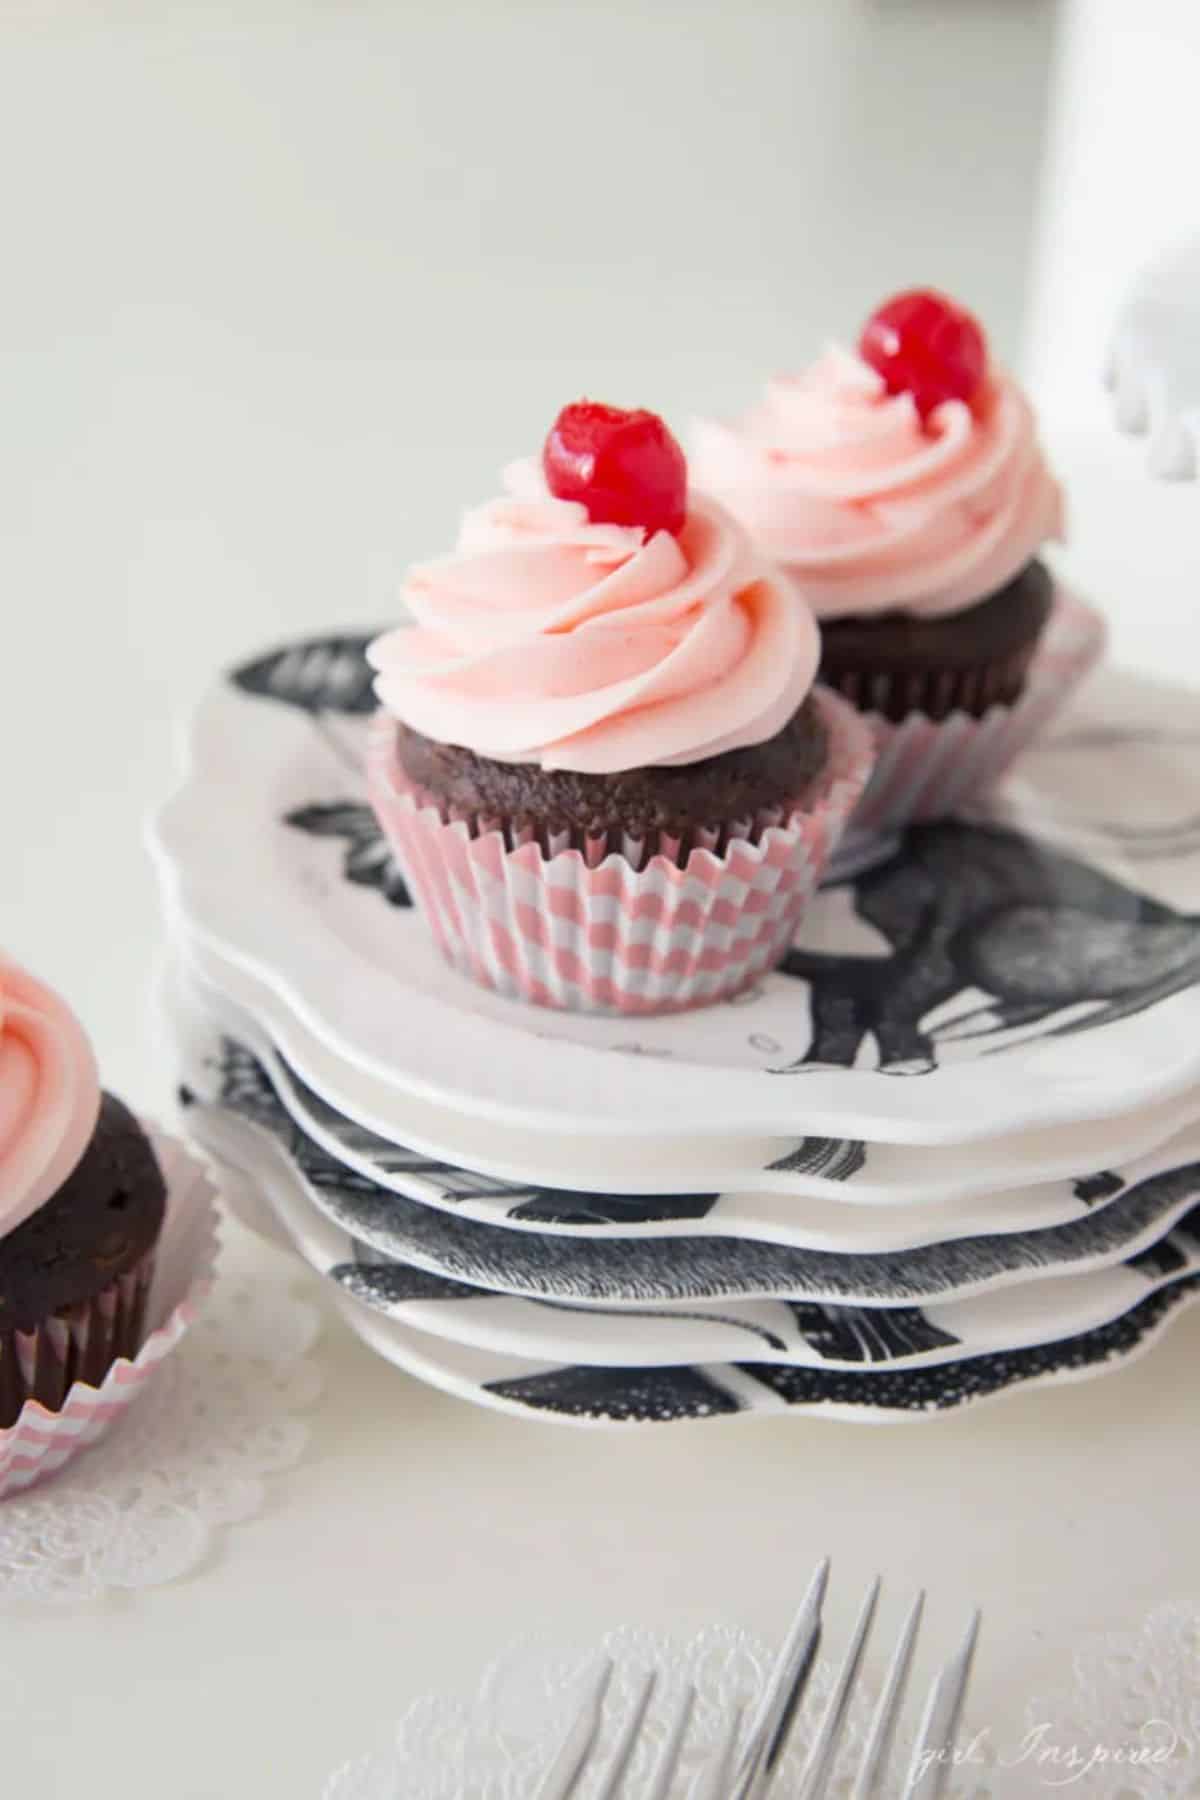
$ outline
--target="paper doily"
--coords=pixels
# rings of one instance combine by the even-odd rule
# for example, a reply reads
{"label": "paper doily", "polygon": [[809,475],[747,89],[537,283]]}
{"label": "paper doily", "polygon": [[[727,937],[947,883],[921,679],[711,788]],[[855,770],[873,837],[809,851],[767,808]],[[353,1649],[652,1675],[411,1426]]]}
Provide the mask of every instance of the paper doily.
{"label": "paper doily", "polygon": [[294,1464],[307,1442],[310,1427],[298,1415],[320,1392],[320,1376],[308,1355],[318,1332],[318,1311],[289,1293],[287,1276],[220,1279],[202,1315],[133,1406],[97,1444],[44,1484],[0,1502],[0,1604],[28,1601],[74,1602],[110,1589],[147,1587],[177,1579],[201,1562],[218,1528],[254,1516],[264,1501],[264,1476]]}
{"label": "paper doily", "polygon": [[[639,1673],[653,1666],[662,1671],[649,1724],[633,1760],[630,1793],[636,1796],[649,1776],[673,1703],[686,1681],[696,1684],[697,1704],[672,1799],[685,1796],[735,1707],[754,1702],[774,1661],[774,1654],[764,1643],[735,1628],[713,1626],[685,1642],[631,1627],[612,1630],[598,1647],[567,1649],[521,1640],[487,1671],[474,1700],[426,1696],[414,1703],[400,1721],[389,1744],[336,1770],[322,1791],[326,1800],[477,1800],[529,1800],[604,1653],[617,1663],[601,1741],[603,1747],[630,1705]],[[838,1665],[823,1661],[816,1669],[788,1758],[772,1791],[776,1800],[797,1794],[803,1768],[806,1722],[821,1717]],[[876,1694],[864,1686],[852,1703],[838,1776],[830,1789],[831,1800],[847,1800],[854,1770],[854,1754],[864,1745]],[[950,1778],[946,1800],[987,1800],[986,1768],[972,1768]],[[591,1800],[597,1783],[584,1779],[579,1800]]]}
{"label": "paper doily", "polygon": [[1168,1602],[1151,1613],[1138,1631],[1097,1635],[1082,1642],[1072,1658],[1070,1679],[1058,1691],[1030,1703],[1026,1715],[1027,1736],[1006,1760],[1021,1755],[1027,1783],[1071,1789],[1093,1800],[1187,1800],[1200,1794],[1200,1599]]}
{"label": "paper doily", "polygon": [[[326,1800],[489,1800],[526,1800],[543,1772],[603,1650],[616,1660],[614,1719],[627,1709],[639,1671],[652,1666],[671,1671],[656,1700],[654,1718],[669,1717],[671,1698],[687,1680],[699,1689],[690,1756],[672,1790],[672,1800],[682,1800],[723,1716],[760,1690],[773,1658],[765,1645],[735,1628],[709,1627],[685,1644],[625,1626],[611,1632],[600,1647],[565,1650],[522,1639],[487,1671],[474,1699],[425,1696],[408,1708],[387,1745],[338,1769],[322,1790]],[[1029,1800],[1063,1791],[1096,1800],[1191,1800],[1200,1795],[1200,1600],[1168,1603],[1151,1614],[1139,1630],[1090,1637],[1077,1648],[1061,1689],[1029,1702],[1023,1723],[989,1719],[985,1672],[980,1668],[956,1746],[961,1760],[947,1782],[947,1800]],[[823,1711],[834,1665],[821,1663],[796,1730],[795,1747],[772,1794],[786,1800],[798,1792],[807,1728]],[[845,1800],[875,1695],[865,1686],[851,1709],[834,1800]],[[635,1771],[634,1795],[648,1772],[658,1740],[652,1729]],[[906,1708],[910,1728],[919,1708],[912,1693]]]}

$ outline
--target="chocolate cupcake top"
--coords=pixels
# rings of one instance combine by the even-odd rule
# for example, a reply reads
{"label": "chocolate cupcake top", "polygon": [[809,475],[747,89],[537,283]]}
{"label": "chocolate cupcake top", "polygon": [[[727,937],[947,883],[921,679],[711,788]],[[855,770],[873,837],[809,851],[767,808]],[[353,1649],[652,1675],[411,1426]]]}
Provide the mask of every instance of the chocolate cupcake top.
{"label": "chocolate cupcake top", "polygon": [[693,430],[692,465],[695,478],[738,516],[762,550],[785,566],[820,619],[898,612],[924,620],[953,614],[1004,588],[1062,528],[1062,496],[1039,448],[1031,405],[1011,377],[987,361],[983,335],[970,316],[938,294],[899,295],[868,322],[857,354],[833,347],[807,371],[770,380],[761,403],[736,422],[701,421]]}
{"label": "chocolate cupcake top", "polygon": [[387,633],[370,647],[380,701],[402,723],[429,740],[459,746],[495,761],[603,775],[647,767],[688,765],[772,739],[796,713],[812,687],[819,656],[818,629],[787,581],[754,550],[746,533],[719,505],[686,491],[683,456],[655,415],[584,405],[561,414],[542,461],[516,464],[505,474],[506,495],[466,514],[455,553],[411,569],[403,594],[416,624]]}
{"label": "chocolate cupcake top", "polygon": [[100,1107],[100,1088],[94,1057],[84,1030],[58,995],[8,959],[0,956],[0,1240],[4,1240],[56,1193],[79,1161],[94,1131]]}
{"label": "chocolate cupcake top", "polygon": [[827,765],[828,734],[816,701],[811,695],[777,734],[762,743],[692,763],[598,774],[497,762],[463,748],[430,740],[402,725],[396,725],[396,750],[401,766],[420,791],[454,817],[505,821],[508,829],[519,834],[528,829],[549,854],[556,839],[584,848],[590,839],[613,834],[639,842],[662,835],[678,839],[682,848],[702,840],[696,836],[713,827],[719,839],[730,822],[754,820],[774,810],[785,816],[802,800]]}
{"label": "chocolate cupcake top", "polygon": [[84,1152],[51,1199],[0,1241],[0,1331],[31,1328],[49,1315],[91,1298],[140,1262],[156,1241],[165,1212],[165,1184],[151,1145],[140,1125],[120,1100],[106,1093],[101,1100],[98,1119]]}

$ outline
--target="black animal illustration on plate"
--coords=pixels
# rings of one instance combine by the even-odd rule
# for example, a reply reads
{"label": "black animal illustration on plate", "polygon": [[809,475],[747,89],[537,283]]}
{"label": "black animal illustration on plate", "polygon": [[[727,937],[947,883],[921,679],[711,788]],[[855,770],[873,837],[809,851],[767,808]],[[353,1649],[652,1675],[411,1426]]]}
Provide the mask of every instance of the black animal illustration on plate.
{"label": "black animal illustration on plate", "polygon": [[934,1324],[919,1307],[880,1309],[826,1306],[807,1302],[791,1302],[790,1309],[801,1333],[820,1356],[844,1362],[887,1362],[958,1344],[961,1340]]}
{"label": "black animal illustration on plate", "polygon": [[313,715],[326,712],[366,716],[374,711],[373,673],[364,655],[376,632],[359,632],[311,639],[287,645],[231,670],[229,680],[245,693],[295,707]]}
{"label": "black animal illustration on plate", "polygon": [[503,1203],[507,1217],[525,1222],[569,1224],[582,1227],[705,1218],[721,1199],[718,1191],[663,1194],[616,1194],[585,1192],[509,1181],[486,1175],[392,1142],[343,1115],[316,1093],[276,1050],[276,1081],[289,1091],[304,1116],[313,1121],[353,1158],[366,1158],[380,1174],[410,1174],[427,1181],[450,1206],[491,1199]]}
{"label": "black animal illustration on plate", "polygon": [[[868,1033],[874,1035],[882,1070],[897,1074],[927,1073],[936,1066],[936,1038],[923,1022],[965,990],[981,990],[993,999],[938,1027],[940,1039],[983,1037],[1014,1027],[1043,1025],[1055,1033],[1093,1028],[1132,1015],[1200,981],[1200,917],[1178,913],[1086,863],[1005,827],[952,820],[909,828],[897,855],[854,879],[854,910],[892,945],[889,958],[841,956],[795,947],[788,953],[781,972],[808,981],[812,997],[812,1041],[804,1057],[776,1073],[793,1072],[817,1065],[853,1066]],[[1091,1009],[1080,1017],[1050,1025],[1057,1015],[1085,1004]]]}
{"label": "black animal illustration on plate", "polygon": [[828,1370],[820,1368],[748,1363],[731,1366],[618,1369],[571,1366],[482,1382],[482,1390],[536,1412],[630,1424],[650,1424],[729,1415],[758,1409],[765,1395],[791,1408],[834,1406],[920,1414],[952,1410],[1021,1386],[1112,1364],[1133,1353],[1200,1292],[1199,1273],[1153,1293],[1121,1318],[1076,1337],[1013,1351],[992,1353],[915,1369]]}
{"label": "black animal illustration on plate", "polygon": [[383,1259],[368,1246],[354,1242],[354,1261],[331,1266],[329,1273],[342,1286],[373,1304],[397,1305],[413,1301],[466,1301],[495,1298],[484,1290],[410,1265]]}
{"label": "black animal illustration on plate", "polygon": [[1105,1170],[1076,1180],[1074,1184],[1074,1191],[1077,1198],[1086,1205],[1091,1206],[1098,1202],[1110,1199],[1121,1191],[1125,1185],[1123,1177],[1118,1172]]}
{"label": "black animal illustration on plate", "polygon": [[358,632],[310,639],[284,646],[229,671],[228,680],[245,695],[295,709],[305,715],[347,777],[361,777],[363,726],[377,704],[373,686],[374,673],[366,659],[366,649],[376,633]]}
{"label": "black animal illustration on plate", "polygon": [[508,1208],[509,1218],[525,1222],[583,1227],[702,1219],[710,1213],[721,1196],[717,1192],[643,1195],[599,1193],[550,1188],[530,1188],[525,1190],[531,1197]]}
{"label": "black animal illustration on plate", "polygon": [[817,1175],[833,1181],[849,1181],[867,1165],[867,1146],[863,1141],[816,1136],[806,1136],[792,1150],[766,1166],[772,1170]]}
{"label": "black animal illustration on plate", "polygon": [[1200,1207],[1195,1207],[1179,1221],[1172,1232],[1127,1261],[1125,1266],[1142,1274],[1150,1281],[1157,1282],[1186,1270],[1194,1255],[1195,1248],[1200,1245]]}
{"label": "black animal illustration on plate", "polygon": [[746,1402],[720,1385],[706,1369],[687,1366],[610,1369],[586,1366],[566,1366],[536,1374],[485,1382],[482,1390],[527,1406],[531,1410],[584,1418],[601,1418],[622,1423],[658,1423],[735,1414],[744,1410]]}
{"label": "black animal illustration on plate", "polygon": [[303,806],[284,815],[284,824],[309,835],[344,841],[343,873],[348,882],[377,890],[394,907],[411,907],[413,903],[403,876],[369,806],[351,801],[338,801]]}
{"label": "black animal illustration on plate", "polygon": [[269,1072],[247,1047],[222,1037],[198,1065],[198,1090],[182,1089],[183,1104],[215,1105],[261,1128],[278,1142],[311,1187],[320,1209],[346,1234],[365,1282],[367,1257],[421,1267],[438,1282],[519,1293],[528,1298],[575,1304],[705,1301],[789,1296],[788,1303],[814,1307],[811,1323],[817,1332],[827,1332],[831,1305],[845,1318],[873,1305],[889,1309],[870,1323],[875,1333],[892,1317],[906,1338],[935,1327],[912,1303],[933,1303],[1006,1274],[1063,1268],[1129,1254],[1161,1221],[1161,1236],[1168,1234],[1167,1215],[1183,1216],[1172,1236],[1200,1242],[1200,1162],[1149,1175],[1115,1200],[1060,1226],[1022,1233],[965,1238],[909,1251],[845,1255],[729,1237],[566,1239],[539,1232],[511,1232],[435,1209],[380,1186],[341,1164],[303,1131],[280,1101]]}

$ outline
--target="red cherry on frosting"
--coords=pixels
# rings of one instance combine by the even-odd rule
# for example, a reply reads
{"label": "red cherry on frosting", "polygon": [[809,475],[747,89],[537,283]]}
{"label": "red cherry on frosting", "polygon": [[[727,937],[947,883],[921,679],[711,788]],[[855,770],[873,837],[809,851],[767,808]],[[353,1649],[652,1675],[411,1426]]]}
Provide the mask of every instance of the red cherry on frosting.
{"label": "red cherry on frosting", "polygon": [[984,389],[988,358],[986,336],[974,316],[935,290],[912,290],[893,297],[871,315],[859,340],[859,356],[881,375],[890,394],[910,393],[924,422],[941,403],[954,399],[974,405]]}
{"label": "red cherry on frosting", "polygon": [[584,400],[561,409],[544,443],[542,458],[544,475],[551,492],[558,498],[583,502],[592,522],[643,527],[648,537],[661,529],[678,534],[686,516],[687,468],[682,449],[661,418],[651,411],[622,409]]}

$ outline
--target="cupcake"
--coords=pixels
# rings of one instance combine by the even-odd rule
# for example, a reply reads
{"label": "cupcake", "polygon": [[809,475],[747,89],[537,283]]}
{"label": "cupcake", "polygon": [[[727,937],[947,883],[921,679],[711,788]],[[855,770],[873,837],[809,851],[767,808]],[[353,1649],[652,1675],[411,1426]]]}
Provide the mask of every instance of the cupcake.
{"label": "cupcake", "polygon": [[735,425],[706,420],[696,427],[692,460],[694,476],[741,520],[763,553],[783,565],[820,621],[823,641],[820,677],[872,720],[881,762],[864,805],[869,809],[887,787],[902,797],[889,822],[937,815],[995,778],[1094,659],[1103,638],[1097,621],[1058,589],[1040,554],[1063,530],[1063,495],[1040,450],[1031,405],[1011,376],[992,363],[976,319],[942,295],[918,291],[896,297],[871,316],[854,353],[833,347],[805,373],[769,382],[763,402]]}
{"label": "cupcake", "polygon": [[82,1028],[59,997],[11,962],[0,958],[0,1429],[14,1425],[27,1401],[37,1401],[51,1414],[62,1410],[76,1381],[98,1387],[117,1358],[134,1358],[144,1338],[147,1302],[166,1201],[165,1181],[145,1132],[120,1101],[100,1090],[94,1058]]}
{"label": "cupcake", "polygon": [[870,764],[869,738],[848,706],[813,686],[821,647],[813,616],[723,507],[689,490],[683,453],[660,418],[582,402],[559,414],[540,459],[511,467],[503,496],[466,514],[454,553],[410,570],[404,596],[414,623],[387,633],[369,648],[381,708],[371,732],[368,766],[371,796],[382,825],[449,961],[487,986],[546,1005],[635,1012],[669,1010],[726,997],[751,982],[782,956]]}

